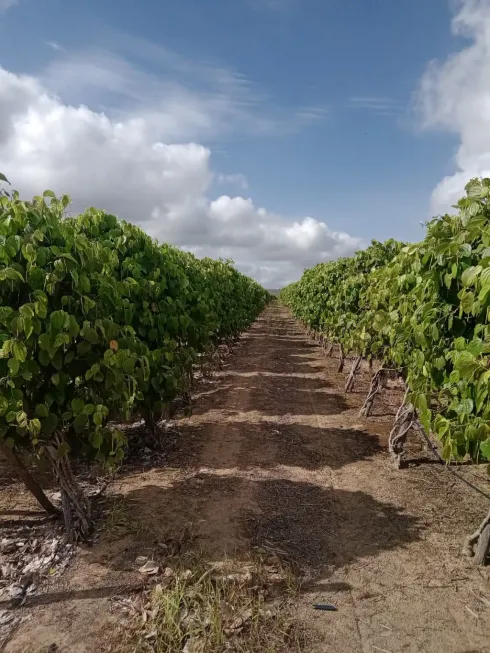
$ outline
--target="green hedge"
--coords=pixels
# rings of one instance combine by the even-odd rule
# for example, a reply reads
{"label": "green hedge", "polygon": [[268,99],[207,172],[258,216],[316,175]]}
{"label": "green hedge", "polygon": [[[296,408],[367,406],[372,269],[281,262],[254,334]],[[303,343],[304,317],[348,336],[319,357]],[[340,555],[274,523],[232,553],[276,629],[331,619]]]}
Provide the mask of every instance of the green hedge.
{"label": "green hedge", "polygon": [[421,243],[406,246],[391,240],[383,244],[377,243],[350,258],[319,265],[305,272],[302,279],[283,290],[282,299],[304,323],[355,354],[379,359],[385,367],[394,367],[402,373],[410,391],[408,399],[417,409],[426,429],[435,433],[443,443],[443,454],[446,459],[490,460],[490,325],[490,179],[472,179],[466,187],[466,196],[457,203],[458,213],[435,218],[427,224],[427,235]]}
{"label": "green hedge", "polygon": [[75,218],[63,217],[70,200],[66,195],[58,200],[50,190],[28,202],[3,190],[0,205],[0,436],[9,447],[33,447],[38,453],[61,438],[65,449],[71,446],[104,461],[119,462],[124,454],[124,433],[108,426],[110,420],[123,422],[140,415],[162,414],[168,402],[188,392],[192,368],[202,355],[223,340],[232,339],[249,326],[263,308],[269,296],[265,290],[224,261],[202,260],[169,245],[160,246],[139,228],[93,208]]}

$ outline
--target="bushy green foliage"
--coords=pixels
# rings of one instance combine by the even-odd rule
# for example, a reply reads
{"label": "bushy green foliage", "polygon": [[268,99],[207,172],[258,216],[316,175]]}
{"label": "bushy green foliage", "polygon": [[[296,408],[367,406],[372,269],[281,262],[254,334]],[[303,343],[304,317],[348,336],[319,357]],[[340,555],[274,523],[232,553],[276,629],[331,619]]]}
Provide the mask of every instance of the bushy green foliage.
{"label": "bushy green foliage", "polygon": [[442,440],[444,457],[448,460],[469,457],[474,460],[490,459],[490,325],[490,179],[472,179],[466,188],[467,195],[457,203],[458,214],[435,218],[427,224],[427,235],[421,243],[406,246],[390,241],[383,246],[376,243],[366,250],[366,267],[362,267],[362,252],[351,258],[320,265],[306,272],[300,281],[284,290],[283,297],[298,318],[330,339],[341,343],[347,351],[354,351],[368,358],[377,357],[386,366],[400,369],[410,390],[409,399],[417,408],[425,428],[434,432]]}
{"label": "bushy green foliage", "polygon": [[0,436],[11,446],[32,446],[39,452],[59,434],[68,445],[104,461],[117,462],[124,456],[124,436],[120,430],[107,426],[111,420],[124,421],[139,414],[161,413],[166,403],[188,391],[191,371],[199,356],[224,339],[234,338],[253,321],[267,301],[267,293],[255,282],[236,271],[229,262],[198,259],[169,245],[159,245],[138,228],[94,208],[75,218],[63,217],[70,198],[57,199],[51,191],[26,203],[15,193],[2,192],[0,198]]}

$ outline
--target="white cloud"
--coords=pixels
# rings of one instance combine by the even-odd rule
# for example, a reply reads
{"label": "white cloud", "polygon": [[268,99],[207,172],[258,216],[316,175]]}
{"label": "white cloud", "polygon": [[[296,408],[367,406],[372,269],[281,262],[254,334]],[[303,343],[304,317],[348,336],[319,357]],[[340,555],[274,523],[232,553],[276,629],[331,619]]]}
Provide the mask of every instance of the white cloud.
{"label": "white cloud", "polygon": [[172,50],[140,38],[120,34],[107,38],[110,49],[91,48],[78,52],[69,52],[55,58],[44,72],[41,79],[46,88],[73,104],[86,103],[99,109],[104,108],[111,116],[119,118],[134,114],[144,115],[146,123],[164,139],[214,139],[232,135],[274,136],[294,133],[325,118],[327,112],[324,107],[304,106],[281,107],[260,88],[238,72],[213,62],[190,59]]}
{"label": "white cloud", "polygon": [[0,0],[0,14],[6,11],[10,8],[16,4],[17,4],[18,0]]}
{"label": "white cloud", "polygon": [[358,109],[368,111],[380,116],[394,116],[398,115],[403,111],[403,107],[399,100],[390,97],[368,96],[359,96],[355,97],[351,97],[347,106],[351,109]]}
{"label": "white cloud", "polygon": [[311,217],[292,221],[255,206],[251,199],[224,195],[213,200],[208,197],[213,180],[210,164],[211,150],[195,142],[162,141],[161,133],[171,133],[162,122],[176,120],[182,108],[177,106],[158,121],[153,120],[151,113],[138,110],[121,118],[113,118],[82,105],[69,105],[48,91],[38,79],[12,74],[0,68],[0,169],[23,195],[32,196],[49,187],[59,194],[66,192],[72,196],[74,213],[90,206],[98,206],[140,225],[151,235],[194,251],[199,255],[232,257],[239,267],[269,286],[279,286],[298,277],[304,268],[323,260],[350,253],[363,243],[347,234],[330,231],[326,224]]}
{"label": "white cloud", "polygon": [[464,186],[472,176],[490,176],[490,0],[458,0],[456,14],[452,22],[452,33],[470,39],[469,45],[441,62],[434,61],[428,67],[421,81],[417,94],[418,107],[424,128],[438,128],[450,131],[460,136],[460,144],[454,160],[458,169],[453,175],[445,177],[433,191],[431,210],[435,213],[447,211],[464,193]]}
{"label": "white cloud", "polygon": [[63,50],[62,46],[57,43],[58,42],[52,41],[45,41],[45,45],[54,50],[55,51],[59,51]]}

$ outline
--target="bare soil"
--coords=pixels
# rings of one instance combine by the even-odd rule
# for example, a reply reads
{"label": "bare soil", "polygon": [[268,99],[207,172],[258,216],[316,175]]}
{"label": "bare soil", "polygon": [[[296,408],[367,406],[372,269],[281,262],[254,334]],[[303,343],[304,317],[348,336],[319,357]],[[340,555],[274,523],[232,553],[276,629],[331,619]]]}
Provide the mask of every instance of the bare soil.
{"label": "bare soil", "polygon": [[[336,373],[336,360],[328,358],[276,302],[261,315],[221,371],[197,390],[193,415],[178,421],[178,435],[163,461],[161,456],[145,465],[127,465],[113,482],[108,499],[106,525],[93,546],[82,548],[66,573],[48,584],[20,609],[30,618],[19,626],[2,649],[10,653],[52,651],[71,653],[117,652],[120,613],[111,598],[139,590],[144,581],[133,565],[136,555],[153,555],[158,543],[190,532],[205,561],[245,558],[256,545],[276,550],[300,569],[303,583],[291,609],[311,635],[310,653],[402,653],[490,653],[490,568],[478,568],[460,554],[464,538],[479,523],[488,510],[488,502],[449,474],[415,438],[409,444],[412,465],[403,471],[394,470],[387,454],[387,436],[402,393],[394,387],[377,400],[372,418],[357,416],[369,385],[370,371],[362,367],[352,394],[344,394],[345,374]],[[12,513],[37,509],[14,479],[6,476],[0,480],[0,519],[10,519]],[[485,490],[490,490],[484,467],[463,467],[462,474]],[[314,602],[335,604],[337,612],[314,611]],[[0,610],[8,603],[0,595]]]}

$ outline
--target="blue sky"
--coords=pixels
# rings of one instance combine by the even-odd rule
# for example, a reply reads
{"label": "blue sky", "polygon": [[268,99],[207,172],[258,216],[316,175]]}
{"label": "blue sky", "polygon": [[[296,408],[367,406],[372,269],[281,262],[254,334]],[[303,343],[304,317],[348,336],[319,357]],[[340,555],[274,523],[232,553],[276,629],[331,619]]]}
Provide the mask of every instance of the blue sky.
{"label": "blue sky", "polygon": [[[444,69],[452,53],[459,54],[478,35],[451,31],[451,21],[458,12],[487,12],[487,0],[466,0],[450,4],[447,0],[182,0],[175,2],[112,0],[87,0],[69,5],[61,0],[2,0],[12,4],[0,17],[0,66],[14,75],[29,75],[65,107],[83,104],[117,122],[144,115],[153,130],[151,140],[169,143],[197,143],[210,151],[209,171],[215,175],[202,186],[202,193],[210,202],[221,196],[251,198],[255,207],[264,207],[272,219],[291,224],[308,216],[327,224],[330,231],[350,234],[353,248],[360,240],[395,238],[415,240],[423,237],[420,222],[430,215],[432,193],[442,179],[458,170],[455,161],[464,126],[443,119],[431,120],[427,96],[441,104]],[[419,92],[433,59],[440,63],[421,111]],[[203,238],[201,243],[179,243],[206,252],[216,244]],[[17,153],[15,170],[24,177],[21,157]],[[438,98],[431,96],[437,86]]]}

